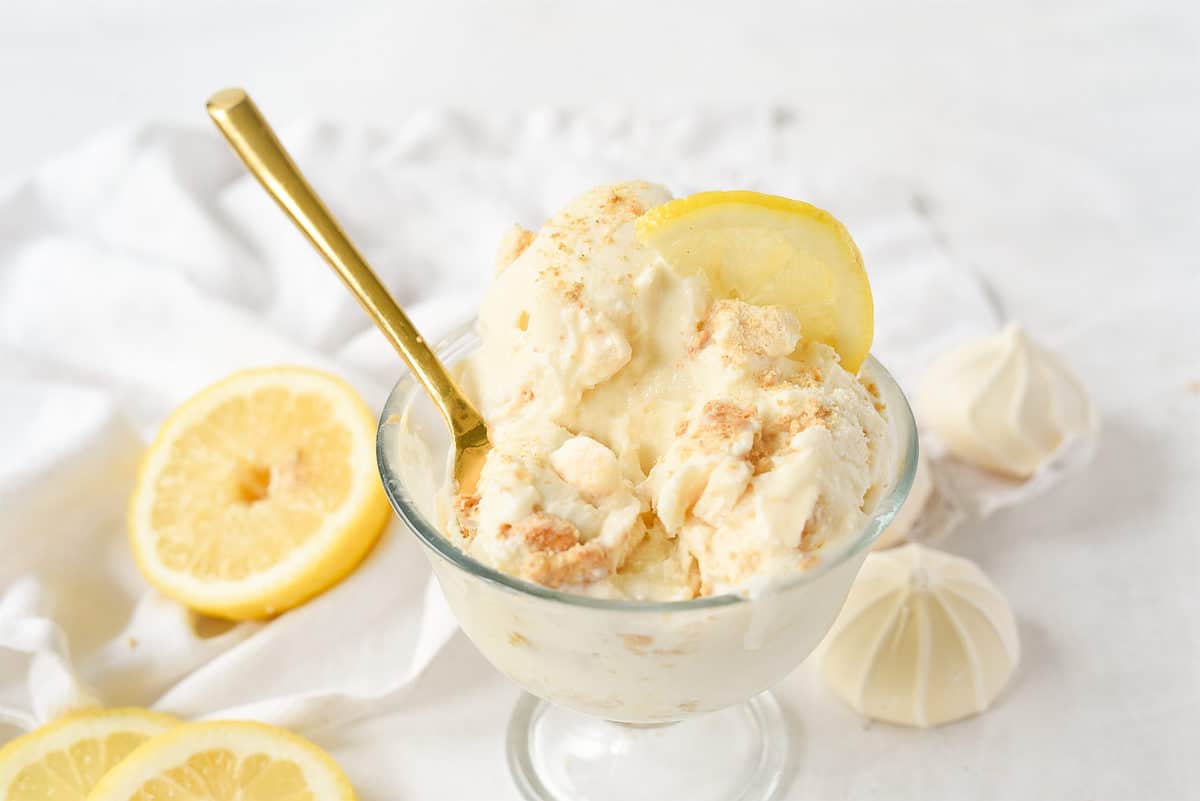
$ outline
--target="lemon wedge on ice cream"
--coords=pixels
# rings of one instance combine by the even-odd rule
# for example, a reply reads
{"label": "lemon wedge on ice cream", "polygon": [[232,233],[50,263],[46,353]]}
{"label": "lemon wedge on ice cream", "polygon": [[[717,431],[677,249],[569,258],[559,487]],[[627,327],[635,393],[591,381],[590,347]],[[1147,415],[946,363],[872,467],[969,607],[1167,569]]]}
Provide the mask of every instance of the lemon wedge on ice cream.
{"label": "lemon wedge on ice cream", "polygon": [[804,339],[833,346],[846,370],[856,372],[868,354],[873,338],[873,300],[860,252],[844,226],[828,212],[801,201],[748,191],[703,192],[671,201],[649,210],[636,221],[638,239],[658,252],[674,268],[684,273],[706,274],[717,296],[734,297],[758,305],[783,305],[798,317]]}

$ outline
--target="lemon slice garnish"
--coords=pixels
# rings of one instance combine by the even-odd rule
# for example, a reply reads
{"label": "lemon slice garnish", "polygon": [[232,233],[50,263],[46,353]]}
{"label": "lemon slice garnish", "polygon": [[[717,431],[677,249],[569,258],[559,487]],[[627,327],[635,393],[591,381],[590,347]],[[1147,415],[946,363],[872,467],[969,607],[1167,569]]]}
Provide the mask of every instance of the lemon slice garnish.
{"label": "lemon slice garnish", "polygon": [[352,570],[378,538],[389,510],[374,463],[375,417],[353,389],[336,376],[305,368],[283,367],[241,371],[189,399],[163,425],[144,459],[129,511],[131,545],[141,571],[158,590],[199,611],[233,619],[259,618],[284,611],[327,589]]}
{"label": "lemon slice garnish", "polygon": [[74,713],[17,738],[0,749],[0,798],[4,801],[84,801],[103,776],[135,749],[150,738],[166,731],[177,723],[173,717],[140,709],[87,710]]}
{"label": "lemon slice garnish", "polygon": [[670,266],[686,274],[704,273],[719,297],[733,297],[758,305],[783,305],[797,315],[804,340],[821,342],[834,347],[847,371],[856,372],[870,350],[873,334],[873,300],[860,252],[843,225],[829,213],[802,201],[747,191],[720,191],[695,194],[652,208],[635,222],[638,240],[658,251]]}
{"label": "lemon slice garnish", "polygon": [[141,745],[99,782],[88,801],[157,801],[164,798],[197,801],[354,801],[355,794],[347,778],[331,757],[309,741],[283,729],[250,721],[218,721],[184,724]]}

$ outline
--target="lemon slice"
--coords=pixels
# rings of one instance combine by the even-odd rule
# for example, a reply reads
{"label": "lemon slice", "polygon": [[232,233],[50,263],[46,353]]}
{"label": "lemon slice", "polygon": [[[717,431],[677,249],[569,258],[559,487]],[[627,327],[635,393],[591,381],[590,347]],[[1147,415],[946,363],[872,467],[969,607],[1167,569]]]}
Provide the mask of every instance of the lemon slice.
{"label": "lemon slice", "polygon": [[797,315],[804,339],[832,345],[847,370],[856,373],[869,351],[873,336],[873,300],[861,256],[845,227],[829,213],[804,202],[747,191],[720,191],[695,194],[652,208],[635,222],[638,240],[659,252],[668,264],[686,274],[705,273],[718,296],[735,297],[757,305],[783,305]]}
{"label": "lemon slice", "polygon": [[238,372],[188,400],[164,423],[143,462],[129,509],[131,545],[141,571],[158,590],[201,612],[233,619],[260,618],[284,611],[325,590],[351,571],[378,537],[388,516],[388,505],[374,464],[375,417],[353,389],[336,376],[305,368],[279,367]]}
{"label": "lemon slice", "polygon": [[102,776],[142,743],[176,725],[177,721],[169,716],[138,709],[88,710],[72,714],[15,739],[0,749],[0,801],[83,801]]}
{"label": "lemon slice", "polygon": [[283,729],[250,721],[215,721],[181,725],[135,749],[117,768],[109,772],[88,797],[89,801],[158,801],[165,798],[187,801],[353,801],[356,796],[346,776],[330,756],[310,742]]}

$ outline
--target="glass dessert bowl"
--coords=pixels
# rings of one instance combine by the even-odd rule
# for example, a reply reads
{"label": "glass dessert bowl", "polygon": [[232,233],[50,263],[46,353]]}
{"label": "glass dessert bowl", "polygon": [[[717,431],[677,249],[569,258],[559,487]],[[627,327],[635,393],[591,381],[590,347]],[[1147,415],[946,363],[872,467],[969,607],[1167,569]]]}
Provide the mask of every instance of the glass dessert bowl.
{"label": "glass dessert bowl", "polygon": [[[861,371],[874,382],[887,408],[897,452],[893,478],[869,500],[867,523],[857,533],[828,544],[816,566],[746,594],[724,594],[682,601],[650,602],[605,599],[562,592],[495,570],[466,554],[439,530],[439,496],[447,476],[450,439],[435,407],[409,376],[398,381],[383,410],[377,443],[380,472],[388,497],[399,516],[424,545],[440,586],[466,634],[493,665],[529,693],[519,701],[508,729],[508,760],[518,789],[528,799],[745,799],[766,799],[777,790],[786,764],[787,734],[778,706],[766,691],[804,661],[830,628],[871,545],[901,507],[910,488],[917,463],[917,429],[903,392],[879,363],[869,358]],[[452,334],[436,350],[444,362],[453,366],[480,346],[473,322]]]}
{"label": "glass dessert bowl", "polygon": [[[639,180],[593,187],[548,219],[537,234],[515,225],[500,242],[493,283],[480,305],[482,340],[464,327],[433,353],[305,181],[245,92],[230,89],[209,101],[209,113],[248,167],[333,267],[421,381],[432,403],[406,378],[388,398],[376,441],[380,473],[392,506],[428,549],[434,573],[466,633],[494,666],[528,691],[510,722],[507,753],[517,788],[529,799],[764,799],[773,796],[783,777],[787,738],[778,707],[764,692],[809,655],[831,626],[870,547],[904,502],[917,466],[916,424],[900,389],[870,356],[874,308],[862,257],[845,227],[827,212],[802,201],[744,190],[701,192],[674,200],[667,188]],[[456,382],[445,369],[472,354]],[[437,404],[453,436],[432,413]]]}

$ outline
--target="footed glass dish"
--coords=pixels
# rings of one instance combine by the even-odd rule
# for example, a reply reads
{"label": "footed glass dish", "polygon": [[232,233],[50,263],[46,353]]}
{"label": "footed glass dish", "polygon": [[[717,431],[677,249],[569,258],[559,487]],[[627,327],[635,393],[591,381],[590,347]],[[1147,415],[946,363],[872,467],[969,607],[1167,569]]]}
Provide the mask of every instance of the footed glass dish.
{"label": "footed glass dish", "polygon": [[[777,791],[787,762],[788,736],[778,705],[767,691],[810,655],[831,626],[869,549],[906,499],[917,464],[917,433],[911,410],[897,384],[872,357],[861,369],[875,381],[888,408],[900,454],[892,483],[877,497],[863,530],[823,548],[819,565],[750,596],[728,594],[674,602],[643,602],[594,598],[561,592],[504,574],[474,560],[441,533],[438,524],[438,496],[447,475],[451,439],[435,408],[409,376],[399,381],[385,404],[378,436],[378,460],[384,485],[396,513],[424,544],[438,582],[466,634],[498,670],[525,689],[508,725],[507,756],[517,789],[533,801],[636,801],[763,801]],[[472,322],[436,348],[444,363],[458,362],[480,345]]]}

